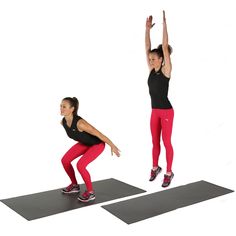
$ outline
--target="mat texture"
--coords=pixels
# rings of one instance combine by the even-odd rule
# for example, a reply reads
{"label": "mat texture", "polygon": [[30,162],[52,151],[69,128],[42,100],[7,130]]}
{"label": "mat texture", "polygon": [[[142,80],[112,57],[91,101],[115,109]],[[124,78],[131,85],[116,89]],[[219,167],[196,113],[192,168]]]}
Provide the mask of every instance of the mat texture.
{"label": "mat texture", "polygon": [[150,194],[111,204],[102,206],[105,209],[120,219],[128,224],[134,223],[143,220],[183,207],[184,207],[217,197],[226,194],[233,192],[232,190],[224,188],[208,182],[203,181],[196,182],[155,193]]}
{"label": "mat texture", "polygon": [[[95,190],[96,198],[95,200],[88,203],[82,203],[77,200],[79,194],[65,194],[61,193],[61,189],[58,189],[27,195],[6,199],[1,200],[3,203],[22,216],[28,220],[32,220],[75,209],[104,202],[125,197],[137,194],[144,193],[145,190],[140,189],[120,181],[110,178],[112,179],[107,179],[93,182],[93,186]],[[85,191],[85,186],[81,184],[81,192]]]}

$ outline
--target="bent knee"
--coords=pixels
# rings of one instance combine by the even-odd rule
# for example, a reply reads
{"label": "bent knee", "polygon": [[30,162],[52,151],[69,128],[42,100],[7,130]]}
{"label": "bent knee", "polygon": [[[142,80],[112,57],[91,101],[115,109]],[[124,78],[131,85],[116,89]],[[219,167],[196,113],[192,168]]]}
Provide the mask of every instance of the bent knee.
{"label": "bent knee", "polygon": [[77,164],[77,168],[80,173],[84,171],[86,168],[87,167],[79,162]]}
{"label": "bent knee", "polygon": [[71,162],[65,157],[67,156],[63,156],[63,159],[62,157],[61,162],[63,166],[66,165],[70,164]]}

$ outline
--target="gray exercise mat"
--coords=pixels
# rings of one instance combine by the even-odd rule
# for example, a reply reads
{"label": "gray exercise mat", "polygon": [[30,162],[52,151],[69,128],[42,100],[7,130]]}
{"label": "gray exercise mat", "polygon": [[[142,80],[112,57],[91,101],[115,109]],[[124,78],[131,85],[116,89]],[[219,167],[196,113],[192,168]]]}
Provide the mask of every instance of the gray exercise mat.
{"label": "gray exercise mat", "polygon": [[134,223],[143,220],[165,213],[179,208],[188,206],[194,204],[226,194],[233,192],[232,190],[221,187],[210,183],[205,181],[200,181],[162,191],[150,194],[111,204],[103,206],[102,207],[112,214],[119,218],[121,220],[128,224]]}
{"label": "gray exercise mat", "polygon": [[[28,220],[32,220],[75,209],[104,202],[129,196],[146,192],[146,191],[135,187],[120,181],[110,178],[112,179],[107,179],[93,182],[93,186],[95,190],[96,198],[95,200],[87,203],[82,203],[77,200],[79,194],[65,194],[61,193],[61,189],[57,189],[33,194],[6,199],[0,200],[5,204],[13,210]],[[81,187],[81,192],[85,191],[85,186],[84,183]]]}

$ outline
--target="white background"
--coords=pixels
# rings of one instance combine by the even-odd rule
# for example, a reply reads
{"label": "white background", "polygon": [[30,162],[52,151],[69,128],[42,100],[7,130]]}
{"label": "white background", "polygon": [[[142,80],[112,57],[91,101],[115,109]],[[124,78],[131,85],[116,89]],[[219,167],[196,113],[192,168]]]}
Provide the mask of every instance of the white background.
{"label": "white background", "polygon": [[[161,42],[162,26],[162,10],[165,8],[169,35],[169,42],[174,49],[172,57],[173,69],[169,93],[169,97],[175,110],[175,116],[172,141],[175,153],[173,167],[175,175],[171,187],[201,180],[205,180],[235,190],[235,135],[236,131],[235,118],[235,64],[236,40],[235,27],[236,17],[233,1],[174,1],[145,0],[141,1],[59,1],[45,0],[37,1],[2,1],[0,3],[0,97],[1,105],[0,128],[0,199],[48,190],[69,185],[69,180],[61,165],[61,157],[75,143],[66,136],[60,124],[59,106],[62,98],[66,96],[76,96],[80,102],[79,114],[110,138],[122,151],[122,157],[111,157],[108,145],[103,153],[89,168],[93,181],[112,177],[152,192],[161,191],[162,176],[151,184],[148,180],[151,164],[151,137],[149,128],[150,110],[150,101],[147,84],[148,71],[145,58],[144,45],[145,20],[148,15],[152,14],[156,24],[152,31],[152,46],[156,47]],[[235,233],[235,193],[231,194],[155,217],[129,226],[124,223],[97,205],[52,216],[29,222],[1,203],[0,207],[1,229],[5,235],[19,234],[30,235],[56,234],[61,235],[74,234],[109,235],[136,234],[195,235],[226,235]],[[166,168],[164,147],[160,159],[160,166]],[[77,173],[78,181],[83,181]]]}

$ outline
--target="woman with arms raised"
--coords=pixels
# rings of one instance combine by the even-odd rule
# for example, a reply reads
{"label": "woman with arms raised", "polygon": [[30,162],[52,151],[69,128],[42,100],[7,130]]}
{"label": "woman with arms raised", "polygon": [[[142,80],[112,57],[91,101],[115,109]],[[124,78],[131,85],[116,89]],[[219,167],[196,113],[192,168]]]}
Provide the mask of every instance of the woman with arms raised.
{"label": "woman with arms raised", "polygon": [[149,70],[149,76],[148,81],[149,91],[151,99],[152,110],[150,122],[151,131],[152,137],[152,141],[153,145],[152,152],[153,168],[152,166],[150,181],[153,181],[162,169],[158,164],[160,152],[160,139],[161,133],[166,152],[167,169],[163,182],[162,187],[168,187],[174,175],[172,171],[173,152],[173,148],[171,143],[172,125],[173,125],[174,111],[172,106],[168,98],[168,91],[172,68],[170,56],[172,49],[168,44],[168,37],[166,21],[165,17],[165,13],[163,10],[163,36],[162,43],[157,48],[151,49],[150,30],[154,25],[152,22],[152,16],[149,16],[146,21],[145,44],[147,62]]}

